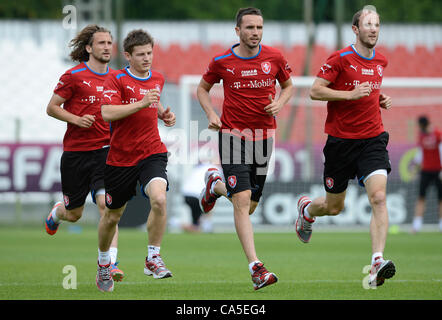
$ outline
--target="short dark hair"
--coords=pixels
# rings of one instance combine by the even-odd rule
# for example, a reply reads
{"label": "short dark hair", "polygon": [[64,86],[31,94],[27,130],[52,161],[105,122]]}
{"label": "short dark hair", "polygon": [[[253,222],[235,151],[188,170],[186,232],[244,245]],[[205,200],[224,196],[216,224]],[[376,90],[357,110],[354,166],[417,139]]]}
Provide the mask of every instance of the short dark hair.
{"label": "short dark hair", "polygon": [[103,27],[93,24],[91,24],[82,29],[76,36],[75,38],[70,41],[69,46],[73,48],[72,52],[70,54],[71,59],[78,62],[89,61],[89,54],[86,49],[86,45],[92,45],[93,41],[94,34],[98,32],[103,32],[111,34],[109,30]]}
{"label": "short dark hair", "polygon": [[426,128],[429,124],[429,118],[428,120],[427,116],[423,115],[418,118],[418,122],[420,126]]}
{"label": "short dark hair", "polygon": [[154,44],[154,40],[152,36],[147,32],[141,29],[137,29],[130,32],[129,33],[126,37],[123,42],[123,47],[124,51],[129,53],[131,55],[135,46],[140,46],[144,45],[151,44],[153,49]]}
{"label": "short dark hair", "polygon": [[245,15],[257,15],[262,17],[262,13],[261,13],[260,9],[252,7],[247,7],[249,8],[240,8],[237,13],[236,16],[236,26],[239,28],[242,22],[242,17]]}
{"label": "short dark hair", "polygon": [[353,17],[352,20],[352,25],[353,25],[359,28],[360,17],[364,12],[369,11],[375,12],[379,17],[379,13],[377,12],[375,7],[370,5],[367,5],[362,9],[356,12]]}

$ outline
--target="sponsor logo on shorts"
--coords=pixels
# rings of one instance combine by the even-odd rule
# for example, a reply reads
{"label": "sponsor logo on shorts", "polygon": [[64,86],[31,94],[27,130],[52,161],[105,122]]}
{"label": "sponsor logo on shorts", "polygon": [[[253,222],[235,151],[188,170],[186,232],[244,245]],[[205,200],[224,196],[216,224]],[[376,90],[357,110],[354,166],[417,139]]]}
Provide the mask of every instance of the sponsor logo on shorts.
{"label": "sponsor logo on shorts", "polygon": [[109,205],[113,204],[112,203],[112,198],[110,194],[106,193],[106,203]]}
{"label": "sponsor logo on shorts", "polygon": [[237,183],[237,179],[236,176],[232,175],[233,176],[229,176],[227,180],[228,180],[228,183],[231,188],[235,188]]}
{"label": "sponsor logo on shorts", "polygon": [[67,207],[69,204],[69,197],[66,195],[63,196],[65,206]]}
{"label": "sponsor logo on shorts", "polygon": [[334,185],[334,181],[333,178],[327,177],[325,181],[326,182],[326,186],[330,189],[332,189]]}

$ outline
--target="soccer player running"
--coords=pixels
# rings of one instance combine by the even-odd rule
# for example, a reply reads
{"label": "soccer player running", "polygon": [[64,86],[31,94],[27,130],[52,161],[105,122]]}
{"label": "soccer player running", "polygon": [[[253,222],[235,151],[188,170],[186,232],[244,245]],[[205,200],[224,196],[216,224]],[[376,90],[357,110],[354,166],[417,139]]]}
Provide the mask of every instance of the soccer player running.
{"label": "soccer player running", "polygon": [[328,137],[324,150],[325,158],[323,180],[326,196],[311,200],[305,195],[298,200],[298,216],[295,227],[299,239],[306,243],[310,241],[313,225],[317,217],[327,215],[336,216],[343,210],[348,181],[356,176],[361,186],[365,187],[372,210],[372,217],[370,225],[370,231],[372,246],[372,256],[369,286],[383,285],[385,279],[391,278],[395,273],[395,266],[393,262],[383,258],[388,228],[388,215],[386,203],[386,193],[387,175],[391,170],[387,146],[390,135],[384,131],[380,108],[389,109],[392,104],[391,97],[380,93],[383,71],[387,64],[386,58],[375,50],[380,28],[380,19],[374,7],[368,6],[353,15],[352,29],[356,36],[356,43],[332,54],[320,69],[310,91],[310,95],[313,100],[328,101],[325,128]]}
{"label": "soccer player running", "polygon": [[[277,276],[267,270],[257,256],[255,248],[253,229],[249,215],[255,211],[263,191],[269,162],[273,147],[276,124],[276,115],[289,100],[293,93],[293,87],[290,75],[291,70],[285,59],[277,49],[260,44],[263,33],[263,17],[261,11],[255,8],[242,8],[237,12],[235,30],[240,42],[212,59],[197,88],[198,99],[208,119],[208,129],[219,130],[219,152],[224,178],[224,182],[218,169],[213,168],[208,170],[205,177],[205,186],[201,195],[201,205],[203,212],[207,213],[213,208],[217,199],[221,196],[228,198],[233,203],[235,228],[248,262],[254,288],[256,290],[276,282]],[[209,94],[213,85],[223,80],[224,98],[221,119],[214,110]],[[279,98],[275,98],[277,80],[281,87]]]}
{"label": "soccer player running", "polygon": [[104,120],[110,122],[111,130],[110,148],[107,159],[105,171],[106,209],[100,220],[98,231],[98,264],[96,282],[98,289],[102,291],[113,291],[114,284],[110,272],[110,256],[109,249],[119,221],[126,207],[127,202],[136,194],[137,181],[140,182],[142,194],[150,199],[151,210],[149,214],[147,223],[148,239],[148,254],[145,260],[144,273],[155,278],[164,278],[171,277],[172,273],[167,269],[160,255],[160,247],[167,223],[166,193],[168,186],[166,168],[168,159],[166,146],[162,143],[158,128],[158,118],[162,119],[166,126],[173,126],[176,121],[175,116],[169,107],[165,111],[160,102],[160,93],[164,85],[164,77],[159,73],[151,70],[154,42],[152,37],[146,32],[142,30],[134,30],[128,34],[123,43],[125,57],[129,61],[129,66],[117,72],[105,82],[103,94],[102,113]]}
{"label": "soccer player running", "polygon": [[[70,46],[74,48],[70,54],[71,59],[80,63],[68,70],[61,76],[47,107],[48,115],[62,121],[67,122],[67,129],[63,141],[63,153],[61,159],[61,178],[63,201],[55,204],[45,222],[45,227],[48,234],[54,235],[62,221],[75,222],[81,218],[83,212],[85,200],[90,190],[92,199],[97,205],[101,217],[104,213],[105,206],[104,185],[104,169],[110,141],[109,125],[104,122],[101,113],[101,102],[104,82],[114,71],[108,67],[112,51],[112,37],[109,30],[96,25],[88,25],[71,41]],[[118,232],[116,232],[112,240],[111,249],[111,273],[114,281],[121,281],[124,274],[117,266],[117,256]]]}
{"label": "soccer player running", "polygon": [[435,128],[433,129],[427,116],[420,116],[418,120],[419,128],[418,144],[419,148],[419,153],[421,160],[420,171],[419,195],[415,207],[415,213],[412,225],[412,232],[416,233],[421,230],[426,204],[426,194],[429,187],[434,183],[437,190],[439,203],[439,231],[442,231],[442,191],[441,162],[440,145],[442,142],[442,132]]}

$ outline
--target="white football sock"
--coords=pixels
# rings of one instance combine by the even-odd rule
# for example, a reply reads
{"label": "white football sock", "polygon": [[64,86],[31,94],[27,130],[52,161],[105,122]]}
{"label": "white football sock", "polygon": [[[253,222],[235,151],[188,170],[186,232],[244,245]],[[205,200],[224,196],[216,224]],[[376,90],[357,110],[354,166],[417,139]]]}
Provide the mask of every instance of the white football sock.
{"label": "white football sock", "polygon": [[310,202],[306,207],[305,205],[304,211],[304,215],[307,219],[312,220],[314,219],[310,216],[310,215],[307,209],[308,209],[308,208],[311,204]]}
{"label": "white football sock", "polygon": [[160,247],[156,246],[148,245],[148,260],[153,259],[151,258],[155,255],[159,255],[160,251]]}
{"label": "white football sock", "polygon": [[441,231],[442,233],[442,218],[440,218],[439,221],[439,231]]}
{"label": "white football sock", "polygon": [[60,218],[58,217],[56,213],[57,212],[57,208],[60,206],[56,206],[58,207],[53,208],[51,212],[51,215],[54,222],[57,223],[57,224],[61,222]]}
{"label": "white football sock", "polygon": [[99,249],[98,251],[98,261],[99,265],[105,265],[109,264],[111,260],[110,259],[110,253],[109,251],[103,252],[102,253]]}
{"label": "white football sock", "polygon": [[213,182],[212,182],[211,186],[210,191],[212,194],[219,195],[215,192],[215,188],[216,184],[221,180],[217,180]]}
{"label": "white football sock", "polygon": [[383,258],[383,253],[381,252],[376,252],[374,253],[373,253],[371,262],[372,266],[375,262],[376,258],[378,258],[379,257],[381,261],[385,260]]}
{"label": "white football sock", "polygon": [[117,260],[117,255],[118,249],[115,247],[111,247],[109,251],[110,254],[110,258],[111,264],[115,264]]}
{"label": "white football sock", "polygon": [[258,260],[256,261],[255,261],[249,264],[249,270],[252,275],[253,275],[253,271],[254,273],[253,268],[253,267],[255,264],[261,262]]}
{"label": "white football sock", "polygon": [[422,227],[423,219],[423,217],[419,216],[417,216],[413,218],[413,221],[412,226],[414,231],[420,231]]}

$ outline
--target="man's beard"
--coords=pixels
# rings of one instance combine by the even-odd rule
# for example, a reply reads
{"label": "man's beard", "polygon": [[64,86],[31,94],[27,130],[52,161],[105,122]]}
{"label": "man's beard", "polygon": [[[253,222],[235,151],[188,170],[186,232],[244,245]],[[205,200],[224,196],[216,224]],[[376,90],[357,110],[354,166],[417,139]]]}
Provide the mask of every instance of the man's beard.
{"label": "man's beard", "polygon": [[252,44],[251,43],[251,39],[249,42],[248,39],[246,36],[242,36],[241,39],[242,41],[248,49],[254,49],[258,47],[259,47],[261,40],[262,39],[259,39],[257,44],[256,45]]}
{"label": "man's beard", "polygon": [[376,45],[378,39],[376,39],[376,40],[373,44],[367,41],[365,41],[361,38],[359,38],[360,41],[366,48],[373,49]]}
{"label": "man's beard", "polygon": [[245,43],[246,46],[250,49],[254,49],[258,47],[259,47],[261,41],[260,39],[256,45],[246,42]]}
{"label": "man's beard", "polygon": [[92,56],[98,61],[102,63],[109,63],[111,59],[110,55],[109,58],[104,58],[93,53],[92,52]]}

